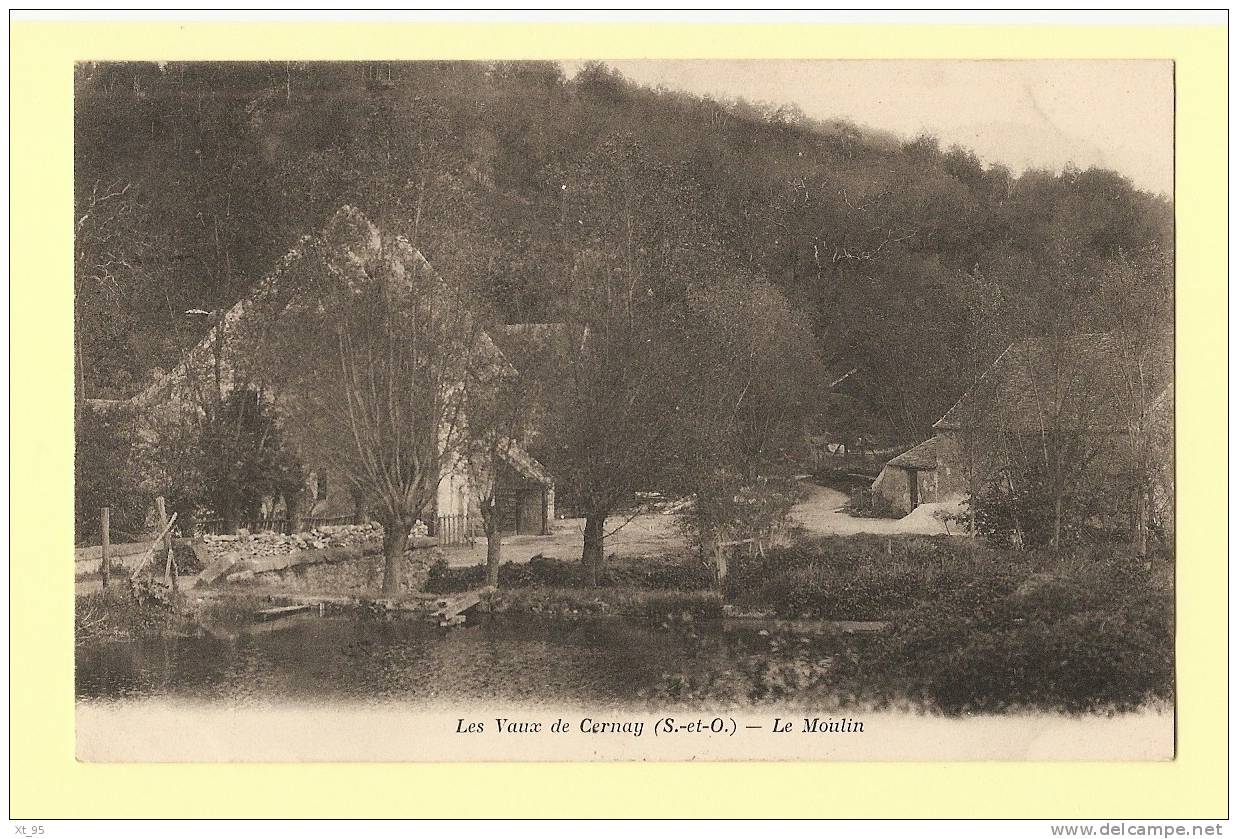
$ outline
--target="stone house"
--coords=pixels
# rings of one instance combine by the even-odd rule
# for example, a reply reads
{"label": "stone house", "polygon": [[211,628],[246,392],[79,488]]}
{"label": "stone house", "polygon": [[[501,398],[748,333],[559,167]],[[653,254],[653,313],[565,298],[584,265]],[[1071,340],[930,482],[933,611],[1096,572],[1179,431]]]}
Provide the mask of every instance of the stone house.
{"label": "stone house", "polygon": [[[202,403],[198,390],[205,385],[226,392],[232,388],[235,374],[225,349],[233,335],[245,328],[244,316],[258,298],[278,294],[280,273],[298,260],[301,251],[295,247],[253,291],[226,311],[204,314],[215,321],[201,341],[170,371],[162,375],[130,401],[141,409],[165,411],[170,404],[196,411]],[[520,440],[506,440],[499,449],[503,466],[498,478],[500,513],[505,534],[547,534],[555,517],[554,479],[524,448],[529,432],[522,431]],[[445,450],[440,453],[440,472],[432,507],[422,518],[431,535],[439,534],[448,543],[467,541],[483,531],[472,471],[461,454]],[[328,518],[365,514],[363,503],[342,479],[313,464],[305,464],[310,471],[301,515]],[[480,363],[503,367],[518,375],[501,346],[484,330],[478,337]],[[376,228],[358,211],[343,206],[327,227],[350,226],[376,238]],[[425,272],[431,282],[438,286],[442,280],[420,252],[400,240],[409,270]],[[520,326],[503,326],[491,331],[505,333],[501,340],[512,352],[511,334],[520,333]],[[272,498],[264,506],[264,515],[279,515],[283,510],[282,499]]]}
{"label": "stone house", "polygon": [[1024,462],[1048,462],[1052,469],[1070,471],[1111,490],[1113,520],[1134,516],[1137,476],[1146,475],[1150,482],[1150,514],[1158,526],[1173,531],[1173,338],[1166,333],[1144,341],[1116,333],[1086,333],[1013,342],[962,397],[932,426],[936,436],[891,460],[872,487],[898,511],[908,512],[926,501],[952,501],[980,492]]}
{"label": "stone house", "polygon": [[901,516],[909,513],[922,503],[938,502],[938,475],[937,438],[932,438],[893,458],[885,465],[872,485],[873,491],[885,499],[891,510]]}

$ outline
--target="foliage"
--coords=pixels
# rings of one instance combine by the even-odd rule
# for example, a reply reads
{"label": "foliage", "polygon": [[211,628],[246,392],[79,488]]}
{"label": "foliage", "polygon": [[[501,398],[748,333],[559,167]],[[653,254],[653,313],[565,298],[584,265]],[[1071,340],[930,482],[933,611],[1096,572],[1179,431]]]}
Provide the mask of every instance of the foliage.
{"label": "foliage", "polygon": [[739,702],[778,700],[818,709],[901,707],[954,714],[1036,710],[1109,713],[1172,700],[1174,693],[1173,577],[1150,571],[1126,548],[1096,548],[1064,556],[1030,551],[996,551],[974,543],[936,538],[870,539],[852,537],[829,539],[791,551],[775,552],[763,564],[742,564],[733,576],[731,596],[743,604],[773,607],[781,617],[816,617],[888,620],[881,632],[847,635],[836,629],[774,628],[764,638],[737,645],[725,672],[704,662],[669,675],[655,690],[660,698]]}
{"label": "foliage", "polygon": [[902,668],[909,681],[909,693],[948,713],[998,712],[1014,708],[1053,708],[1076,712],[1099,710],[1129,710],[1153,699],[1170,699],[1174,690],[1173,594],[1148,589],[1148,581],[1120,567],[1093,567],[1065,578],[1026,582],[1013,592],[997,597],[965,587],[901,616],[890,651],[891,664]]}
{"label": "foliage", "polygon": [[146,517],[152,497],[141,482],[140,449],[136,412],[126,405],[104,407],[83,407],[78,413],[75,429],[75,538],[78,543],[97,543],[100,536],[100,508],[109,506],[112,540],[116,542],[134,540],[145,531]]}
{"label": "foliage", "polygon": [[796,480],[782,477],[759,477],[751,483],[745,483],[743,477],[720,471],[700,480],[694,503],[681,515],[680,522],[691,543],[706,554],[715,542],[750,540],[755,550],[762,551],[769,547],[786,525],[793,507],[804,493]]}
{"label": "foliage", "polygon": [[691,540],[705,552],[717,542],[751,539],[763,548],[782,527],[797,497],[797,484],[786,475],[803,437],[821,376],[816,340],[808,323],[776,288],[743,275],[692,293],[689,305],[691,325],[685,355],[689,360],[691,384],[683,388],[693,401],[676,418],[673,470],[668,483],[681,494],[695,496],[695,502],[681,518]]}
{"label": "foliage", "polygon": [[1130,480],[1096,474],[1085,474],[1072,484],[1069,493],[1062,493],[1060,508],[1055,502],[1056,496],[1051,483],[1035,461],[1021,470],[1011,464],[997,477],[989,481],[981,492],[967,497],[965,517],[969,522],[974,521],[976,535],[993,546],[1038,549],[1054,547],[1055,534],[1062,546],[1106,542],[1125,538],[1131,511],[1129,500],[1134,494]]}
{"label": "foliage", "polygon": [[138,596],[131,592],[123,577],[107,589],[75,597],[75,641],[79,643],[99,638],[130,638],[160,634],[181,629],[183,625],[179,616],[169,606],[166,597]]}
{"label": "foliage", "polygon": [[851,535],[823,537],[772,550],[764,557],[744,557],[733,564],[727,588],[728,601],[747,609],[770,610],[782,618],[819,618],[833,620],[886,620],[918,604],[934,602],[958,590],[968,590],[977,602],[997,600],[1014,592],[1023,581],[1035,574],[1072,572],[1078,568],[1109,568],[1119,575],[1139,565],[1126,545],[1108,544],[1075,547],[1059,554],[1035,549],[1018,552],[993,548],[972,540],[953,537]]}
{"label": "foliage", "polygon": [[[461,277],[511,320],[584,322],[580,288],[639,291],[669,315],[690,289],[707,294],[740,276],[771,285],[804,314],[828,368],[857,369],[854,395],[864,410],[863,433],[919,438],[1011,338],[1036,333],[1066,312],[1081,330],[1110,329],[1123,308],[1079,305],[1074,289],[1091,289],[1115,260],[1156,251],[1172,258],[1172,205],[1104,169],[1012,173],[924,137],[908,143],[840,121],[819,122],[791,110],[641,88],[597,65],[568,80],[556,64],[514,62],[397,62],[392,88],[368,89],[362,65],[301,62],[79,64],[75,71],[75,218],[84,218],[75,260],[79,291],[80,364],[89,397],[142,380],[149,367],[171,367],[199,335],[171,314],[188,308],[227,309],[303,231],[318,229],[342,203],[362,208],[387,231],[407,234],[445,276]],[[637,378],[624,386],[648,393]],[[639,411],[657,404],[649,393]]]}
{"label": "foliage", "polygon": [[168,403],[153,410],[143,410],[141,421],[146,430],[140,437],[138,448],[139,471],[148,499],[164,496],[169,514],[177,513],[179,530],[188,536],[200,511],[207,506],[206,491],[202,417],[196,407]]}
{"label": "foliage", "polygon": [[[698,591],[712,588],[712,571],[696,559],[670,556],[620,560],[612,558],[603,574],[602,585],[656,591]],[[572,588],[587,585],[587,572],[580,562],[568,562],[538,555],[524,563],[503,563],[499,570],[499,587],[503,590],[525,588]],[[438,593],[458,592],[482,587],[485,579],[484,565],[450,568],[445,559],[441,558],[430,567],[427,591]]]}
{"label": "foliage", "polygon": [[216,413],[202,428],[200,446],[205,503],[228,522],[256,517],[264,496],[278,496],[302,486],[304,479],[300,464],[281,444],[274,406],[256,389],[232,389],[225,397]]}

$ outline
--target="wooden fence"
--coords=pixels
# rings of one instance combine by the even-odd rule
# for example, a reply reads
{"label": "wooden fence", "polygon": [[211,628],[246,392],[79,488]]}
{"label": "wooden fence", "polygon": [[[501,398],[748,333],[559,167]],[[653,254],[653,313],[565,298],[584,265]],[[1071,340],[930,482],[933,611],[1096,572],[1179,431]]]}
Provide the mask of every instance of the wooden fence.
{"label": "wooden fence", "polygon": [[429,534],[437,539],[440,546],[472,546],[474,542],[473,534],[468,516],[464,515],[437,516],[434,530]]}

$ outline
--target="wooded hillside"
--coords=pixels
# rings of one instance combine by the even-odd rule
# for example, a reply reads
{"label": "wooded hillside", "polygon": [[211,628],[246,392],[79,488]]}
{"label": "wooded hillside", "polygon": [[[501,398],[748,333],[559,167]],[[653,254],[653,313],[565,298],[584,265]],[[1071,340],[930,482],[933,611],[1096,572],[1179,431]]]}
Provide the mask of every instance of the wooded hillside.
{"label": "wooded hillside", "polygon": [[749,279],[779,288],[812,324],[827,370],[860,369],[851,381],[862,415],[850,418],[863,432],[905,441],[922,437],[1010,339],[1052,331],[1106,331],[1114,326],[1102,284],[1121,255],[1162,266],[1150,275],[1172,285],[1172,205],[1106,170],[1012,173],[925,137],[904,141],[848,123],[812,121],[792,108],[719,101],[635,86],[598,64],[567,80],[557,65],[541,63],[401,63],[385,65],[281,63],[79,65],[75,81],[75,282],[80,396],[125,397],[195,343],[209,324],[183,312],[226,308],[241,297],[303,233],[318,230],[343,203],[359,208],[385,230],[402,231],[444,276],[456,277],[509,322],[560,320],[584,271],[613,273],[688,297]]}

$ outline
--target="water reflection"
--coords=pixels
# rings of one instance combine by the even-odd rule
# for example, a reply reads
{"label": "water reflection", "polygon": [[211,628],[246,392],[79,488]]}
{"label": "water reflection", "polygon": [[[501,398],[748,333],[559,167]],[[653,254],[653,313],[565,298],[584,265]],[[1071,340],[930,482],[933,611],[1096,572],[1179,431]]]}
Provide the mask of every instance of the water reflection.
{"label": "water reflection", "polygon": [[630,620],[610,618],[569,621],[501,616],[485,619],[478,625],[444,632],[414,620],[378,621],[308,616],[290,619],[272,631],[241,632],[235,637],[154,638],[83,645],[77,652],[76,693],[81,700],[169,697],[224,701],[243,705],[290,699],[327,700],[496,700],[627,704],[643,696],[665,676],[704,656],[724,667],[744,648],[762,641],[753,634],[725,631],[718,625],[687,636]]}

